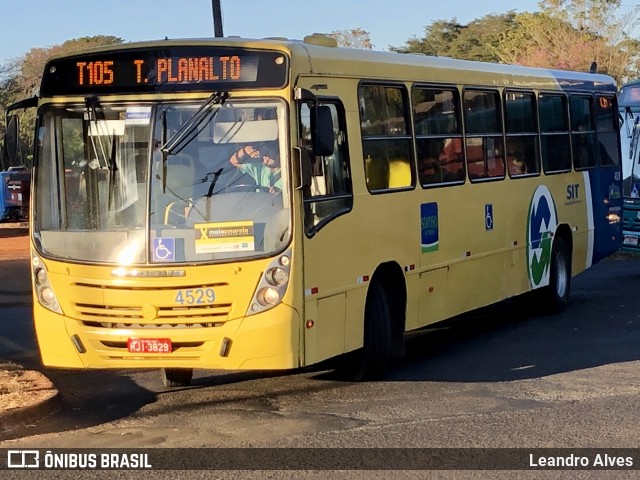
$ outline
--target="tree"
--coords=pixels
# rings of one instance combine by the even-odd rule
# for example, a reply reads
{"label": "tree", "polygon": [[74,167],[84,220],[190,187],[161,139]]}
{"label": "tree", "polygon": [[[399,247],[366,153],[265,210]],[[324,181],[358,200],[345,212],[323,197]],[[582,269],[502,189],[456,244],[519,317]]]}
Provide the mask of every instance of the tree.
{"label": "tree", "polygon": [[[21,58],[7,62],[0,66],[0,142],[3,142],[5,130],[5,111],[8,106],[20,100],[31,97],[37,94],[43,70],[48,59],[54,56],[61,55],[88,48],[122,43],[123,39],[113,36],[101,36],[83,37],[66,41],[62,44],[48,48],[33,48]],[[32,109],[20,113],[21,126],[20,130],[21,150],[28,157],[23,159],[23,163],[30,165],[30,153],[33,149],[33,135],[35,124],[35,113]],[[0,145],[1,150],[4,145]]]}
{"label": "tree", "polygon": [[492,62],[499,62],[500,60],[496,52],[501,41],[501,37],[504,32],[510,32],[516,30],[518,26],[515,12],[511,11],[498,15],[491,14],[470,22],[465,28],[461,29],[460,33],[456,41],[452,46],[451,57],[473,60]]}
{"label": "tree", "polygon": [[349,29],[332,31],[328,36],[335,38],[338,43],[338,46],[352,48],[367,49],[369,50],[373,48],[371,41],[369,32],[359,27]]}
{"label": "tree", "polygon": [[422,53],[427,55],[444,56],[463,59],[483,61],[500,61],[496,51],[504,32],[511,31],[518,27],[516,15],[512,10],[504,14],[496,15],[487,15],[466,25],[461,24],[454,18],[450,20],[438,20],[425,27],[425,34],[424,38],[413,37],[407,41],[403,47],[391,47],[391,50],[402,53]]}
{"label": "tree", "polygon": [[435,21],[425,27],[425,35],[421,38],[414,36],[401,47],[391,47],[391,50],[404,53],[420,53],[464,59],[518,64],[537,67],[588,71],[592,63],[597,62],[599,72],[611,75],[620,83],[640,75],[640,41],[631,37],[630,33],[640,22],[640,5],[636,5],[625,14],[618,13],[623,5],[621,0],[546,0],[539,3],[540,11],[533,13],[516,13],[512,11],[502,14],[485,16],[466,25],[458,23],[456,19]]}
{"label": "tree", "polygon": [[617,14],[622,4],[620,0],[548,0],[539,4],[540,12],[517,15],[519,29],[502,33],[502,40],[496,52],[501,61],[539,67],[587,71],[593,61],[597,62],[599,72],[606,73],[614,77],[620,83],[638,75],[637,40],[630,38],[629,33],[638,25],[640,9],[637,5],[625,14]]}
{"label": "tree", "polygon": [[431,25],[425,26],[425,34],[423,38],[419,38],[414,36],[408,40],[403,47],[390,47],[391,50],[401,53],[422,53],[426,55],[437,56],[450,56],[452,46],[460,34],[460,31],[465,27],[457,22],[455,18],[449,21],[441,20],[434,21]]}

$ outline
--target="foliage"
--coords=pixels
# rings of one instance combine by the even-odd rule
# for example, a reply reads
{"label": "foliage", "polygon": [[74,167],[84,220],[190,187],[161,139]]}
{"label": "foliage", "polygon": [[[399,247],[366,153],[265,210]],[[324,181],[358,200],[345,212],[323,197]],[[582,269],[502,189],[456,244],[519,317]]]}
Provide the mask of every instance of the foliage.
{"label": "foliage", "polygon": [[391,50],[402,53],[422,53],[428,55],[443,56],[471,60],[496,62],[500,60],[497,52],[505,32],[512,32],[519,27],[516,19],[517,15],[512,11],[498,15],[493,14],[474,20],[467,25],[459,24],[455,18],[451,20],[438,20],[425,27],[425,34],[424,38],[413,37],[407,41],[404,47],[391,47]]}
{"label": "foliage", "polygon": [[349,29],[332,31],[328,36],[335,38],[339,45],[337,46],[372,50],[373,46],[371,41],[369,32],[359,27]]}
{"label": "foliage", "polygon": [[[16,102],[33,96],[37,94],[43,70],[48,59],[54,56],[61,55],[88,48],[123,43],[122,38],[111,36],[94,36],[69,40],[60,45],[47,48],[33,48],[22,57],[18,59],[9,61],[0,66],[0,143],[3,141],[5,129],[5,111],[8,106]],[[23,164],[30,165],[33,148],[33,134],[35,126],[35,113],[32,109],[24,111],[19,111],[21,127],[20,132],[22,159]],[[0,150],[4,146],[0,144]]]}
{"label": "foliage", "polygon": [[391,48],[391,50],[404,53],[419,53],[464,59],[518,64],[537,67],[588,71],[592,63],[597,62],[599,72],[613,76],[620,83],[640,76],[639,40],[630,37],[630,32],[639,25],[640,5],[633,6],[626,14],[618,13],[623,5],[621,0],[546,0],[539,3],[540,11],[533,13],[516,13],[512,11],[502,14],[488,15],[464,25],[455,20],[438,20],[425,27],[424,37],[411,37],[404,46]]}
{"label": "foliage", "polygon": [[540,3],[540,12],[520,14],[517,19],[519,26],[517,30],[504,33],[498,54],[502,61],[540,67],[587,71],[593,61],[597,63],[599,72],[611,75],[620,83],[638,75],[638,58],[636,54],[639,41],[629,37],[628,33],[638,25],[638,17],[640,6],[636,6],[624,15],[618,15],[617,11],[622,5],[619,0],[550,0]]}

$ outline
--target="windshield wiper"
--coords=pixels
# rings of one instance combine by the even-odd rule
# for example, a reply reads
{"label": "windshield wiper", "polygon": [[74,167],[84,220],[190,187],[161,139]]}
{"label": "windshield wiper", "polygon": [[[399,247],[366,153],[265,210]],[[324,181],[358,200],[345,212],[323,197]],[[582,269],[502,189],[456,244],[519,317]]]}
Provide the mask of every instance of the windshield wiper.
{"label": "windshield wiper", "polygon": [[205,219],[210,220],[211,204],[211,197],[213,193],[215,186],[219,178],[223,172],[223,168],[221,167],[216,172],[212,172],[213,178],[211,182],[206,195],[205,206]]}
{"label": "windshield wiper", "polygon": [[108,167],[109,173],[108,198],[108,208],[111,209],[114,198],[114,191],[116,183],[116,177],[118,170],[116,159],[116,137],[115,133],[112,137],[111,146],[111,150],[109,158],[109,163]]}
{"label": "windshield wiper", "polygon": [[[162,145],[161,149],[167,156],[179,153],[199,132],[198,128],[207,120],[206,124],[210,121],[211,109],[212,105],[223,105],[228,97],[228,92],[214,92],[198,109],[191,118],[181,125],[178,131]],[[164,130],[166,133],[166,123],[163,123]],[[217,114],[218,110],[213,110],[213,115]]]}
{"label": "windshield wiper", "polygon": [[162,120],[162,146],[159,148],[162,153],[162,192],[166,193],[166,173],[167,157],[170,155],[176,155],[200,132],[199,127],[210,122],[220,109],[215,109],[211,117],[211,107],[214,105],[223,105],[230,93],[226,92],[214,92],[198,109],[186,122],[181,125],[177,132],[167,139],[167,122],[166,109],[163,113]]}

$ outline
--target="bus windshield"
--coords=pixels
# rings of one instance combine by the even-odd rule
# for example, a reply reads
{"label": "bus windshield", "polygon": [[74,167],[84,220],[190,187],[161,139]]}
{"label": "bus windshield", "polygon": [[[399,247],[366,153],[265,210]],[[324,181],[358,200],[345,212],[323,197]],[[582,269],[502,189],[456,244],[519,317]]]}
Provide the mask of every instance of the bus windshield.
{"label": "bus windshield", "polygon": [[34,236],[36,246],[43,254],[64,259],[122,265],[186,262],[214,262],[269,255],[283,249],[290,240],[290,212],[285,141],[285,104],[275,100],[221,102],[108,103],[89,98],[84,105],[47,105],[41,110],[35,171]]}

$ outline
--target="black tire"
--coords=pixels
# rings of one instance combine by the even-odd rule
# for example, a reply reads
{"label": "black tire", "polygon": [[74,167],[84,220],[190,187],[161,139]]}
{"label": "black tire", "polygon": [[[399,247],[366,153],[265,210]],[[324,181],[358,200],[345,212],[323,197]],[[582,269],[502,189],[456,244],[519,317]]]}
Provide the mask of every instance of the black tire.
{"label": "black tire", "polygon": [[571,285],[571,261],[569,248],[564,240],[557,238],[553,245],[550,263],[550,278],[549,285],[542,290],[544,304],[550,313],[558,313],[564,310],[568,304]]}
{"label": "black tire", "polygon": [[161,374],[162,382],[165,387],[182,387],[189,386],[191,382],[193,374],[193,369],[166,368],[161,369]]}
{"label": "black tire", "polygon": [[346,378],[353,381],[377,380],[382,378],[388,369],[391,352],[391,321],[389,307],[386,292],[379,283],[375,282],[370,286],[365,307],[364,330],[364,340],[362,348],[345,356],[338,368],[339,372]]}

